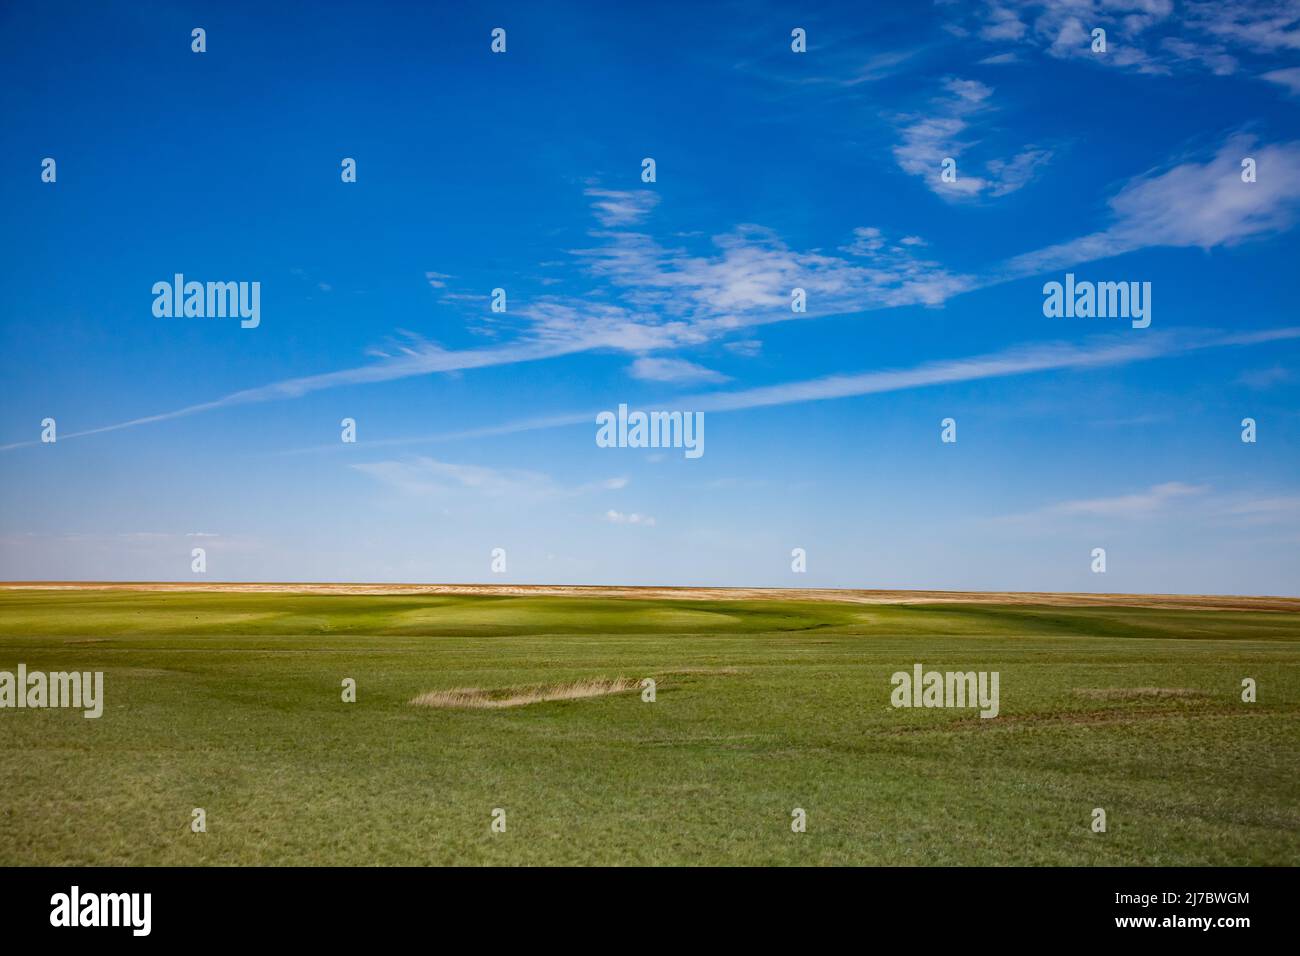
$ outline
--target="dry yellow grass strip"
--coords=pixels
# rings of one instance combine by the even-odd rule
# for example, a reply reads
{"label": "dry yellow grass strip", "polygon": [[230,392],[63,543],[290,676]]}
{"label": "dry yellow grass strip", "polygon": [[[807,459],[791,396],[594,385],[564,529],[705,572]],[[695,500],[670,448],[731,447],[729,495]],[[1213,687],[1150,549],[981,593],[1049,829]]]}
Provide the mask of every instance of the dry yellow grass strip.
{"label": "dry yellow grass strip", "polygon": [[579,699],[613,694],[635,689],[639,681],[619,677],[614,679],[592,679],[526,688],[485,689],[473,688],[462,688],[424,692],[409,702],[417,706],[462,709],[492,709],[516,707],[542,702]]}
{"label": "dry yellow grass strip", "polygon": [[1300,596],[1272,596],[1019,592],[984,592],[835,589],[729,588],[628,586],[454,584],[387,584],[280,582],[221,582],[197,584],[193,582],[104,582],[0,581],[0,590],[200,591],[242,593],[319,593],[361,595],[406,594],[542,597],[548,596],[710,601],[723,600],[808,600],[870,604],[946,603],[1065,607],[1152,607],[1194,610],[1243,610],[1300,611]]}

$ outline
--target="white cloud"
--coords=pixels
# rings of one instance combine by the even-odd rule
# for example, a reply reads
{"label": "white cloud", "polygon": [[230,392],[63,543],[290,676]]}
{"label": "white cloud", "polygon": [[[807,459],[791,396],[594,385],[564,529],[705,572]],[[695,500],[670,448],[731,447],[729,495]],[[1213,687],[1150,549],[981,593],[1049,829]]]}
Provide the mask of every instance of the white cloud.
{"label": "white cloud", "polygon": [[785,55],[765,58],[760,61],[739,61],[735,67],[765,79],[797,86],[825,86],[848,89],[887,78],[899,73],[904,64],[920,52],[922,48],[888,51],[864,56],[857,37],[838,46],[823,42],[825,32],[815,31],[810,37],[810,56],[805,59],[817,64],[820,72],[810,73],[805,63],[794,64],[795,58]]}
{"label": "white cloud", "polygon": [[[906,306],[935,306],[980,284],[974,277],[954,274],[915,252],[926,244],[916,235],[893,242],[877,227],[858,227],[844,256],[793,250],[772,232],[757,226],[743,226],[714,238],[712,254],[666,248],[646,234],[616,231],[594,233],[597,245],[575,251],[576,260],[592,277],[607,283],[609,294],[601,298],[541,296],[511,314],[526,324],[516,341],[492,348],[448,350],[408,332],[399,342],[372,352],[380,360],[368,365],[291,379],[234,392],[208,402],[59,436],[75,438],[165,421],[222,408],[295,397],[330,388],[539,360],[604,348],[643,353],[701,345],[765,323]],[[986,86],[955,80],[948,85],[961,102],[979,102],[986,98]],[[791,288],[803,287],[808,295],[808,312],[798,317],[789,310]],[[730,342],[731,350],[752,355],[760,346],[750,337]],[[642,363],[641,371],[662,372],[669,366]],[[34,443],[29,441],[0,446],[0,452]],[[475,433],[498,434],[490,428]]]}
{"label": "white cloud", "polygon": [[[1022,148],[1008,159],[997,155],[980,165],[961,158],[970,145],[965,139],[973,132],[972,121],[990,109],[991,87],[974,80],[950,78],[942,85],[947,96],[933,101],[931,114],[909,116],[900,130],[901,141],[893,147],[894,159],[904,172],[922,179],[933,192],[951,201],[977,198],[981,196],[1000,197],[1023,188],[1051,158],[1051,151],[1030,146]],[[946,158],[957,159],[956,181],[945,182],[941,179],[942,165]]]}
{"label": "white cloud", "polygon": [[[540,339],[586,339],[592,346],[643,352],[696,345],[726,337],[743,328],[780,321],[906,305],[937,306],[958,291],[971,287],[973,278],[952,274],[934,262],[918,257],[907,247],[872,241],[862,242],[864,229],[859,229],[850,257],[794,250],[768,229],[746,224],[712,239],[713,251],[693,252],[664,246],[649,235],[630,232],[597,232],[598,244],[573,251],[589,275],[609,285],[612,301],[544,296],[521,311]],[[791,290],[799,286],[807,292],[807,314],[791,313]]]}
{"label": "white cloud", "polygon": [[840,247],[840,250],[854,256],[867,256],[875,254],[887,243],[878,227],[859,227],[854,229],[854,239],[849,245]]}
{"label": "white cloud", "polygon": [[978,81],[958,78],[948,78],[943,85],[945,90],[973,109],[991,97],[993,89]]}
{"label": "white cloud", "polygon": [[[1300,339],[1300,326],[1241,333],[1145,333],[1139,337],[1127,333],[1098,337],[1083,343],[1037,343],[965,358],[930,362],[904,369],[886,369],[854,374],[840,374],[749,389],[704,393],[677,400],[698,411],[723,412],[879,394],[964,382],[997,379],[1041,372],[1101,368],[1213,349],[1253,346]],[[573,414],[518,420],[469,431],[391,440],[376,444],[399,444],[491,436],[594,423],[595,410]]]}
{"label": "white cloud", "polygon": [[656,522],[654,517],[641,515],[637,513],[625,513],[610,509],[603,516],[604,520],[610,523],[616,524],[637,525],[649,527],[655,526]]}
{"label": "white cloud", "polygon": [[1225,76],[1234,74],[1240,68],[1237,58],[1228,53],[1225,48],[1217,44],[1199,44],[1177,37],[1165,37],[1160,44],[1160,48],[1170,54],[1180,62],[1200,64],[1216,75]]}
{"label": "white cloud", "polygon": [[635,360],[630,370],[634,378],[650,381],[678,383],[723,382],[729,380],[728,376],[684,359],[670,358],[642,357]]}
{"label": "white cloud", "polygon": [[1110,366],[1216,348],[1256,345],[1300,338],[1300,327],[1288,327],[1260,332],[1181,335],[1155,333],[1137,337],[1125,334],[1098,338],[1082,344],[1066,343],[1033,344],[968,358],[930,362],[904,369],[838,375],[730,392],[716,392],[687,399],[693,408],[708,411],[736,410],[883,393],[960,382],[991,379],[1055,370],[1078,370]]}
{"label": "white cloud", "polygon": [[[1018,256],[977,278],[952,272],[921,254],[926,242],[916,235],[892,240],[877,226],[858,227],[840,255],[792,249],[771,231],[750,224],[713,238],[711,250],[693,252],[664,246],[649,235],[624,231],[595,232],[593,246],[573,252],[575,264],[600,283],[599,296],[540,296],[511,313],[512,326],[492,329],[516,334],[513,341],[494,347],[449,351],[412,333],[369,353],[378,360],[370,364],[275,382],[226,394],[214,400],[59,436],[63,439],[101,434],[235,406],[297,397],[331,388],[549,359],[599,349],[612,349],[640,355],[722,341],[736,354],[754,355],[762,344],[745,330],[768,323],[907,306],[940,306],[951,297],[976,288],[1153,246],[1198,246],[1206,249],[1282,232],[1293,224],[1300,201],[1300,141],[1259,146],[1249,137],[1236,136],[1207,162],[1188,161],[1135,178],[1110,201],[1113,222],[1103,230]],[[1010,161],[984,184],[994,193],[1025,178],[1034,160]],[[663,358],[639,364],[646,378],[699,367],[682,360]],[[986,101],[983,85],[956,80],[948,85],[960,103]],[[1260,175],[1254,184],[1240,181],[1240,159],[1248,154],[1257,160]],[[808,312],[801,315],[790,312],[790,291],[797,286],[808,291]],[[0,446],[0,452],[36,444],[30,440]]]}
{"label": "white cloud", "polygon": [[1135,518],[1149,516],[1164,509],[1168,504],[1176,499],[1203,494],[1208,488],[1174,481],[1153,486],[1145,491],[1112,497],[1085,499],[1061,502],[1044,510],[1048,513],[1067,516],[1114,517]]}
{"label": "white cloud", "polygon": [[1189,12],[1188,23],[1192,28],[1256,53],[1270,53],[1300,50],[1300,4],[1290,0],[1235,0],[1228,2],[1213,0],[1198,2],[1187,3]]}
{"label": "white cloud", "polygon": [[1300,496],[1291,495],[1281,496],[1247,497],[1237,497],[1223,507],[1220,513],[1229,517],[1241,518],[1251,522],[1273,522],[1300,518]]}
{"label": "white cloud", "polygon": [[762,350],[762,341],[757,339],[749,338],[747,339],[735,340],[725,343],[724,346],[728,351],[746,358],[751,358],[760,354]]}
{"label": "white cloud", "polygon": [[613,478],[576,486],[561,486],[546,474],[526,470],[502,469],[440,461],[426,456],[417,456],[405,459],[353,464],[352,468],[405,495],[415,497],[448,498],[462,495],[525,502],[551,498],[575,496],[597,491],[622,489],[629,483],[626,478]]}
{"label": "white cloud", "polygon": [[1291,95],[1300,95],[1300,67],[1293,67],[1270,71],[1262,74],[1261,78],[1269,82],[1285,87]]}
{"label": "white cloud", "polygon": [[855,374],[842,374],[730,392],[716,392],[691,398],[691,407],[707,411],[736,410],[884,393],[938,385],[1011,376],[1043,371],[1108,366],[1166,355],[1177,348],[1171,338],[1154,335],[1139,337],[1127,336],[1103,339],[1083,345],[1056,343],[1026,346],[968,358],[931,362],[903,369],[881,370]]}
{"label": "white cloud", "polygon": [[[1009,275],[1035,274],[1154,246],[1214,248],[1282,232],[1293,225],[1300,202],[1300,141],[1257,146],[1252,137],[1241,135],[1232,137],[1213,158],[1203,163],[1186,162],[1158,172],[1149,173],[1130,182],[1109,202],[1114,222],[1104,230],[1013,258],[1008,264]],[[1257,161],[1257,182],[1241,182],[1241,160],[1250,156]]]}
{"label": "white cloud", "polygon": [[1180,502],[1194,502],[1198,522],[1210,521],[1243,527],[1262,526],[1277,528],[1295,524],[1300,517],[1300,496],[1233,491],[1214,494],[1209,486],[1172,481],[1152,486],[1144,490],[1113,496],[1067,500],[1032,511],[995,518],[994,522],[1049,527],[1053,519],[1084,519],[1092,521],[1130,521],[1156,519],[1165,516],[1177,517],[1177,507]]}
{"label": "white cloud", "polygon": [[1237,379],[1239,383],[1256,390],[1264,390],[1282,382],[1290,380],[1292,376],[1290,370],[1279,365],[1275,365],[1271,367],[1244,371]]}
{"label": "white cloud", "polygon": [[1031,181],[1041,167],[1049,161],[1052,154],[1048,150],[1029,148],[1015,155],[1009,160],[994,158],[987,161],[985,167],[989,176],[988,193],[993,196],[1002,196],[1018,190]]}
{"label": "white cloud", "polygon": [[592,209],[599,222],[605,227],[618,227],[636,224],[643,220],[658,203],[659,195],[651,190],[623,191],[590,188],[585,191],[585,195],[593,198]]}
{"label": "white cloud", "polygon": [[[590,348],[587,343],[525,340],[517,343],[492,349],[446,350],[435,344],[421,341],[402,348],[399,356],[387,356],[373,364],[282,381],[231,393],[214,400],[104,426],[59,435],[60,440],[83,437],[172,420],[222,408],[302,396],[313,392],[346,385],[390,381],[414,376],[552,358]],[[0,446],[0,452],[35,444],[31,440]]]}
{"label": "white cloud", "polygon": [[1039,33],[1051,35],[1051,42],[1047,50],[1053,57],[1064,58],[1074,56],[1091,55],[1091,39],[1089,31],[1085,29],[1081,20],[1074,16],[1068,16],[1050,23],[1048,17],[1040,17],[1037,27]]}
{"label": "white cloud", "polygon": [[[1219,76],[1238,72],[1242,54],[1272,55],[1300,49],[1300,4],[1292,0],[1189,0],[1176,6],[1172,0],[999,0],[977,7],[978,36],[992,43],[1022,42],[1039,48],[1055,58],[1085,61],[1096,66],[1160,75],[1191,68],[1207,70]],[[1093,54],[1091,31],[1099,27],[1107,31],[1107,52]]]}
{"label": "white cloud", "polygon": [[1020,19],[1017,13],[1007,7],[997,3],[991,3],[988,9],[988,21],[980,31],[980,35],[983,39],[992,41],[1005,40],[1017,40],[1024,36],[1027,30],[1026,26]]}

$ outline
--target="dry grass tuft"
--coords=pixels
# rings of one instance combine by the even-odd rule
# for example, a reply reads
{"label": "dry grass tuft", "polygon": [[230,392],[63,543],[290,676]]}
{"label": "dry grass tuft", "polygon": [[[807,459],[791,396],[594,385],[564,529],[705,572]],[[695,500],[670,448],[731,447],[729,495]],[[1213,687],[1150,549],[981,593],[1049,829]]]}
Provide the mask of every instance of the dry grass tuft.
{"label": "dry grass tuft", "polygon": [[504,688],[494,689],[462,688],[424,692],[409,702],[417,706],[459,709],[493,709],[517,707],[542,702],[577,699],[608,695],[636,689],[640,681],[619,677],[612,680],[601,678],[523,688]]}
{"label": "dry grass tuft", "polygon": [[1209,695],[1201,691],[1187,688],[1137,687],[1131,688],[1076,689],[1075,693],[1086,697],[1098,699],[1168,698],[1204,697]]}

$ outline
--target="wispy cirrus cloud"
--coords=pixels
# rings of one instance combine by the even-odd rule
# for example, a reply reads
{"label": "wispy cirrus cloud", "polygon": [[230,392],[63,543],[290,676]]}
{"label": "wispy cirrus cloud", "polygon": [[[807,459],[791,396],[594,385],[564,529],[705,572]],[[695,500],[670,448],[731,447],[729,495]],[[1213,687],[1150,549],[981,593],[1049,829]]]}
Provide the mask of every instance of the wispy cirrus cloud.
{"label": "wispy cirrus cloud", "polygon": [[[852,374],[839,374],[752,388],[704,393],[673,399],[677,405],[714,413],[842,399],[976,381],[992,380],[1053,371],[1081,371],[1178,356],[1209,350],[1256,346],[1300,339],[1300,325],[1253,332],[1145,333],[1139,337],[1125,333],[1098,337],[1082,343],[1037,343],[964,358],[934,361],[904,368],[875,370]],[[470,430],[389,440],[386,444],[418,444],[593,424],[596,410],[522,419]]]}
{"label": "wispy cirrus cloud", "polygon": [[1284,87],[1292,95],[1300,96],[1300,66],[1269,71],[1261,74],[1261,78],[1266,81]]}
{"label": "wispy cirrus cloud", "polygon": [[635,512],[625,513],[610,508],[603,516],[603,520],[612,524],[651,527],[656,526],[656,519],[652,516],[644,515]]}
{"label": "wispy cirrus cloud", "polygon": [[[493,349],[463,350],[446,350],[432,343],[419,341],[402,349],[402,354],[387,357],[376,363],[323,374],[293,378],[262,386],[233,392],[214,400],[103,426],[61,433],[58,440],[90,436],[177,419],[223,408],[302,396],[314,392],[346,385],[376,383],[433,373],[455,371],[552,358],[584,348],[580,343],[572,343],[567,347],[555,342],[526,341]],[[23,441],[0,446],[0,452],[33,445],[36,441]]]}
{"label": "wispy cirrus cloud", "polygon": [[600,224],[607,227],[621,227],[639,223],[652,211],[659,201],[658,193],[648,190],[625,191],[594,188],[586,189],[585,195],[591,198],[593,212]]}
{"label": "wispy cirrus cloud", "polygon": [[845,374],[729,392],[717,392],[688,399],[693,408],[709,411],[725,411],[867,395],[953,383],[1006,377],[1056,370],[1080,370],[1118,365],[1204,350],[1300,339],[1300,327],[1287,327],[1255,333],[1219,333],[1188,335],[1154,333],[1138,337],[1127,335],[1100,337],[1084,344],[1068,343],[1033,344],[967,358],[930,362],[904,369],[879,370],[850,375]]}
{"label": "wispy cirrus cloud", "polygon": [[1028,27],[1014,10],[1000,3],[994,2],[988,4],[986,18],[978,33],[982,39],[992,41],[1019,41],[1028,31]]}
{"label": "wispy cirrus cloud", "polygon": [[633,377],[641,380],[671,383],[683,383],[724,382],[730,377],[687,360],[674,358],[640,357],[631,365],[630,372]]}
{"label": "wispy cirrus cloud", "polygon": [[[596,233],[599,243],[573,252],[590,277],[608,283],[621,303],[607,315],[623,333],[629,320],[663,336],[666,345],[694,344],[727,335],[738,329],[787,320],[908,305],[934,305],[975,284],[973,277],[954,274],[934,261],[918,254],[914,236],[905,244],[888,243],[877,229],[878,243],[869,248],[852,248],[844,255],[794,249],[770,229],[750,223],[713,237],[709,248],[694,250],[665,246],[647,233]],[[551,324],[544,309],[568,306],[581,310],[591,308],[579,300],[549,299],[535,313],[543,330]],[[791,289],[804,288],[808,296],[807,314],[791,313]]]}
{"label": "wispy cirrus cloud", "polygon": [[1248,525],[1261,524],[1275,524],[1285,522],[1300,522],[1300,495],[1256,495],[1240,495],[1216,510],[1216,515]]}
{"label": "wispy cirrus cloud", "polygon": [[616,477],[574,486],[563,486],[544,473],[517,469],[500,469],[483,466],[448,462],[424,456],[412,458],[353,464],[351,468],[404,495],[415,497],[448,498],[466,494],[484,498],[526,502],[554,498],[578,496],[594,492],[619,490],[627,486],[628,478]]}
{"label": "wispy cirrus cloud", "polygon": [[1201,509],[1205,508],[1204,499],[1211,489],[1208,485],[1174,481],[1168,481],[1142,489],[1114,495],[1064,500],[1025,511],[1000,515],[984,520],[993,526],[1026,527],[1041,532],[1049,531],[1059,525],[1068,525],[1083,522],[1090,526],[1119,522],[1149,521],[1163,517],[1182,500],[1192,500]]}
{"label": "wispy cirrus cloud", "polygon": [[[596,230],[592,244],[572,251],[569,262],[602,286],[602,298],[541,295],[511,313],[522,325],[513,341],[487,348],[450,350],[408,332],[395,343],[371,351],[372,363],[230,392],[213,400],[101,426],[63,431],[60,440],[107,433],[232,407],[293,398],[331,388],[550,359],[598,349],[635,354],[645,378],[686,370],[690,360],[661,354],[720,341],[738,355],[754,355],[760,347],[751,330],[765,324],[909,306],[936,307],[966,291],[1156,246],[1215,248],[1276,235],[1292,228],[1300,211],[1300,140],[1261,145],[1249,135],[1232,135],[1210,160],[1186,159],[1134,178],[1109,201],[1111,223],[1100,230],[1010,258],[977,276],[951,271],[929,254],[925,240],[912,234],[891,239],[880,227],[860,226],[835,253],[795,249],[769,229],[746,225],[712,238],[707,248],[691,250],[665,245],[648,233],[621,230]],[[797,286],[807,290],[808,312],[796,315],[790,311],[790,291]],[[1240,161],[1246,154],[1256,159],[1259,175],[1254,183],[1241,182]],[[3,452],[39,443],[31,439],[0,446]],[[981,94],[972,87],[966,95],[979,101]]]}
{"label": "wispy cirrus cloud", "polygon": [[1265,368],[1253,369],[1245,371],[1238,377],[1237,382],[1255,390],[1265,390],[1281,383],[1289,381],[1293,376],[1290,370],[1280,365]]}
{"label": "wispy cirrus cloud", "polygon": [[[1225,77],[1241,71],[1243,57],[1281,54],[1300,49],[1300,4],[1292,0],[1192,0],[1176,4],[1173,0],[993,0],[971,6],[970,31],[989,43],[1018,43],[1032,46],[1057,59],[1085,61],[1094,66],[1155,75],[1170,75],[1182,71],[1201,70]],[[1107,42],[1105,53],[1092,52],[1092,30],[1105,29]]]}
{"label": "wispy cirrus cloud", "polygon": [[874,83],[892,76],[920,51],[914,49],[897,51],[886,51],[863,57],[859,55],[847,61],[842,58],[838,65],[831,61],[829,71],[804,75],[787,73],[781,78],[794,83],[812,85],[821,85],[849,89],[865,84]]}
{"label": "wispy cirrus cloud", "polygon": [[[1187,161],[1135,178],[1108,202],[1114,222],[1105,229],[1015,257],[1006,266],[1010,275],[1030,275],[1150,247],[1162,246],[1211,248],[1234,245],[1247,240],[1280,233],[1293,227],[1300,207],[1300,141],[1261,145],[1250,135],[1235,134],[1206,162]],[[1258,174],[1256,182],[1243,183],[1241,162],[1246,156],[1256,159]]]}
{"label": "wispy cirrus cloud", "polygon": [[849,91],[896,76],[920,58],[927,48],[925,44],[891,49],[864,49],[861,35],[844,35],[842,22],[815,24],[807,20],[801,20],[807,31],[808,56],[792,57],[785,42],[768,47],[767,54],[754,58],[751,51],[768,45],[771,35],[766,29],[756,33],[752,42],[745,45],[746,55],[736,60],[732,68],[750,76],[788,87],[822,87],[834,91]]}
{"label": "wispy cirrus cloud", "polygon": [[1172,481],[1155,485],[1143,491],[1114,496],[1064,501],[1043,509],[1043,513],[1066,516],[1111,517],[1135,518],[1149,516],[1164,510],[1167,505],[1178,499],[1201,495],[1208,490],[1208,486]]}
{"label": "wispy cirrus cloud", "polygon": [[[973,122],[991,109],[992,89],[979,81],[949,77],[943,85],[946,96],[934,99],[928,113],[906,117],[900,131],[900,141],[893,149],[894,159],[904,172],[923,179],[932,192],[950,201],[1003,196],[1024,187],[1051,158],[1051,151],[1033,146],[1021,147],[1008,158],[997,156],[987,159],[982,166],[961,159],[972,146]],[[943,161],[950,157],[958,162],[955,181],[945,182],[941,177]]]}
{"label": "wispy cirrus cloud", "polygon": [[1027,511],[990,518],[991,523],[1031,526],[1040,531],[1048,531],[1057,523],[1078,520],[1092,523],[1119,522],[1166,519],[1192,508],[1199,521],[1243,528],[1265,525],[1283,528],[1300,523],[1300,496],[1237,489],[1217,490],[1207,483],[1168,481],[1120,494],[1070,499],[1049,504]]}
{"label": "wispy cirrus cloud", "polygon": [[1300,51],[1300,4],[1294,0],[1237,0],[1227,3],[1216,0],[1191,0],[1185,5],[1188,11],[1187,22],[1193,29],[1238,47],[1258,53],[1267,53]]}

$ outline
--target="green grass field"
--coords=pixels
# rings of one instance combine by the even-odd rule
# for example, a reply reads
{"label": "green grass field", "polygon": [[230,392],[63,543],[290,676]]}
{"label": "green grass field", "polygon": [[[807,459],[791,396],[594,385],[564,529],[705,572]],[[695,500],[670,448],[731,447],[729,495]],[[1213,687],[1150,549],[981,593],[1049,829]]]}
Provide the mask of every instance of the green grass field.
{"label": "green grass field", "polygon": [[[1297,864],[1300,855],[1300,613],[960,605],[869,605],[822,602],[389,595],[380,596],[0,590],[0,670],[103,670],[106,704],[98,721],[69,710],[0,709],[0,864],[1084,864]],[[637,692],[492,710],[433,710],[408,703],[423,691],[468,687],[498,689],[618,676],[657,680],[657,701],[645,704]],[[1000,671],[1000,717],[982,721],[973,710],[891,708],[889,675],[919,662],[932,669]],[[1241,702],[1242,677],[1258,681],[1258,702]],[[208,833],[189,831],[194,807],[206,809]],[[1108,833],[1090,831],[1095,806],[1107,811]],[[341,681],[356,679],[358,702],[341,702]],[[795,806],[807,811],[807,833],[790,831]],[[506,809],[506,833],[491,832],[491,812]]]}

